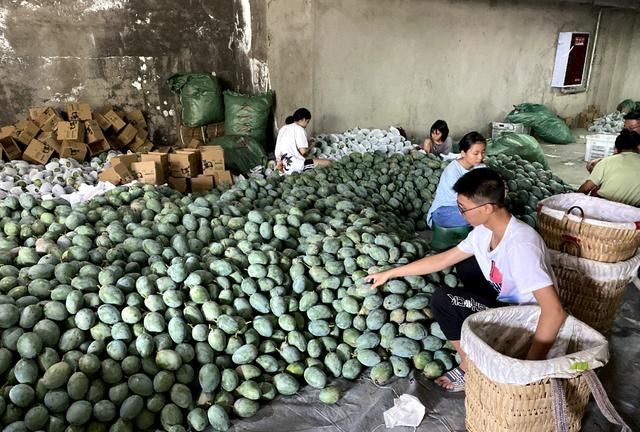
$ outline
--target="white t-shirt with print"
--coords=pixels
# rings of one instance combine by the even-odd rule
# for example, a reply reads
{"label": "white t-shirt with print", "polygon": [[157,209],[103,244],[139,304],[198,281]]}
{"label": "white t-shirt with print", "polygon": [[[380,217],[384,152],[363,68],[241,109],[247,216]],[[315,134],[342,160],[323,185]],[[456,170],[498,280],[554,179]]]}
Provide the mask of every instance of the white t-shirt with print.
{"label": "white t-shirt with print", "polygon": [[490,243],[493,233],[483,225],[476,226],[457,247],[466,253],[474,254],[477,261],[485,277],[492,285],[498,295],[497,299],[502,302],[512,304],[536,304],[533,291],[553,285],[557,286],[547,249],[540,235],[530,226],[512,216],[501,241],[494,250],[490,250]]}
{"label": "white t-shirt with print", "polygon": [[276,161],[283,161],[285,173],[289,174],[303,171],[304,167],[305,157],[301,155],[297,149],[308,148],[307,136],[304,128],[294,123],[284,126],[279,130],[276,143],[275,152]]}

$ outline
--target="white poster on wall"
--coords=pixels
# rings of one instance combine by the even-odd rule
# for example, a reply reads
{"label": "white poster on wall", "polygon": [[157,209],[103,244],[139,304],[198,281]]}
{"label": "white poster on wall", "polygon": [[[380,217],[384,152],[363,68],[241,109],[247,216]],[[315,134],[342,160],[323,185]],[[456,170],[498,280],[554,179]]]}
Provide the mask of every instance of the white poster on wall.
{"label": "white poster on wall", "polygon": [[559,34],[555,61],[552,79],[551,87],[575,87],[581,85],[584,77],[587,57],[587,50],[589,42],[589,33],[579,32],[560,32]]}

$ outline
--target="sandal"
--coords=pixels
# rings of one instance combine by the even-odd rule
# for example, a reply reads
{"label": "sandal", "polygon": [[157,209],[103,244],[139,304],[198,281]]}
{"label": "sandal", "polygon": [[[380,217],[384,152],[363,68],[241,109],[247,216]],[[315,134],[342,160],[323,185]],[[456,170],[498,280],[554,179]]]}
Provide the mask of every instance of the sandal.
{"label": "sandal", "polygon": [[447,388],[438,384],[444,391],[451,392],[460,392],[465,390],[465,373],[460,367],[456,367],[445,374],[440,378],[446,377],[450,383],[454,387],[450,388]]}

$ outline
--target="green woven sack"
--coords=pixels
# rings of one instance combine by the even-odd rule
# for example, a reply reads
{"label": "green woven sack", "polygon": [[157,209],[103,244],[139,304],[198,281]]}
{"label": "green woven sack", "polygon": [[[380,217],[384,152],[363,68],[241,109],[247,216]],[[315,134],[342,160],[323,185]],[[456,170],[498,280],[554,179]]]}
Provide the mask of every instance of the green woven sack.
{"label": "green woven sack", "polygon": [[545,169],[549,169],[544,153],[540,145],[536,139],[529,135],[510,132],[506,132],[501,134],[498,138],[488,140],[487,144],[486,155],[492,155],[503,154],[511,156],[517,155],[526,160],[532,162],[538,162],[542,164]]}
{"label": "green woven sack", "polygon": [[230,135],[237,135],[250,136],[257,140],[260,144],[264,145],[266,138],[266,134],[272,103],[272,93],[268,92],[257,95],[245,95],[231,91],[224,91],[225,118],[225,134]]}
{"label": "green woven sack", "polygon": [[217,77],[209,74],[177,74],[170,77],[167,81],[173,93],[180,95],[182,106],[182,117],[184,126],[192,128],[203,126],[213,123],[223,122],[225,115],[221,88]]}
{"label": "green woven sack", "polygon": [[257,140],[249,136],[227,135],[215,138],[210,141],[210,145],[214,145],[221,146],[224,150],[225,167],[236,174],[246,174],[253,168],[257,166],[266,166],[267,160],[267,156],[263,147]]}
{"label": "green woven sack", "polygon": [[516,108],[506,116],[505,121],[513,123],[522,123],[530,127],[536,136],[549,143],[560,144],[567,144],[575,142],[575,137],[565,122],[544,105],[525,103],[513,107]]}

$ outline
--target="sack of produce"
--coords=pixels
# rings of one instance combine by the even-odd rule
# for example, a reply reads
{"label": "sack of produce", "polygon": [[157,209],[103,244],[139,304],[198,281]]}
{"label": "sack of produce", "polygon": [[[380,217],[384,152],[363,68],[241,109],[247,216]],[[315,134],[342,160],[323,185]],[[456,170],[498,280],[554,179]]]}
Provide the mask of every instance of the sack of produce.
{"label": "sack of produce", "polygon": [[267,92],[256,95],[245,95],[231,91],[224,91],[225,118],[225,134],[230,135],[243,135],[250,136],[256,140],[262,145],[265,145],[267,127],[272,104],[272,92]]}
{"label": "sack of produce", "polygon": [[638,108],[636,107],[637,103],[631,99],[626,99],[619,103],[617,107],[617,110],[623,112],[623,113],[627,113],[635,111]]}
{"label": "sack of produce", "polygon": [[486,155],[504,154],[511,155],[518,155],[522,158],[530,162],[538,162],[546,169],[550,169],[545,158],[544,153],[537,140],[533,137],[529,135],[510,132],[504,132],[497,138],[488,140]]}
{"label": "sack of produce", "polygon": [[565,122],[545,106],[538,104],[524,103],[519,105],[514,106],[514,110],[506,116],[505,121],[513,123],[522,123],[531,128],[538,137],[547,142],[557,144],[567,144],[575,142],[575,137]]}
{"label": "sack of produce", "polygon": [[465,389],[466,427],[471,432],[495,432],[508,430],[565,431],[578,431],[591,393],[602,412],[606,414],[610,422],[622,426],[622,430],[631,431],[613,407],[594,371],[608,363],[609,356],[607,340],[595,330],[572,316],[567,317],[546,360],[536,361],[524,360],[540,317],[540,306],[513,306],[492,309],[474,314],[463,323],[461,344],[468,356],[468,368]]}
{"label": "sack of produce", "polygon": [[234,173],[239,174],[247,174],[249,171],[257,166],[265,166],[267,161],[267,156],[263,147],[257,140],[250,136],[228,135],[215,138],[210,141],[210,145],[217,145],[223,147],[224,151],[225,166]]}
{"label": "sack of produce", "polygon": [[180,96],[183,109],[182,118],[184,126],[192,128],[220,122],[224,120],[225,115],[221,88],[217,77],[209,74],[175,74],[166,80],[172,92]]}

